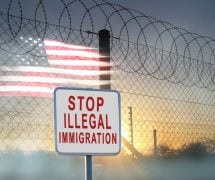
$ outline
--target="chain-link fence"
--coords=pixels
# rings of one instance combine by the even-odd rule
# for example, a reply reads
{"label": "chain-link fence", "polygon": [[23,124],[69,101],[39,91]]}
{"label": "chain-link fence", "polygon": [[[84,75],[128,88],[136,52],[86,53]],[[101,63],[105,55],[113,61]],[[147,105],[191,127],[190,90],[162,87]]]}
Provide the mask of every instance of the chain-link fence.
{"label": "chain-link fence", "polygon": [[[212,153],[215,149],[214,97],[215,73],[215,65],[214,42],[212,38],[195,34],[148,16],[136,11],[125,8],[119,5],[109,3],[105,1],[83,1],[59,2],[60,15],[57,22],[52,16],[57,25],[48,22],[49,12],[48,5],[41,1],[35,4],[34,17],[28,19],[23,17],[25,13],[25,6],[19,1],[10,0],[7,5],[7,12],[0,14],[0,105],[0,119],[1,123],[0,144],[0,150],[4,151],[17,149],[25,151],[35,151],[39,150],[54,151],[53,112],[53,98],[43,92],[47,89],[51,92],[54,86],[65,85],[70,86],[98,88],[98,84],[93,84],[91,80],[98,80],[98,77],[87,77],[73,74],[63,77],[66,83],[51,83],[52,78],[62,78],[57,72],[49,74],[46,70],[41,72],[41,68],[46,69],[52,67],[46,50],[45,39],[66,44],[98,48],[98,30],[105,28],[111,31],[111,63],[112,67],[111,82],[111,88],[121,91],[122,101],[122,133],[127,141],[131,141],[130,137],[133,136],[133,145],[135,149],[144,155],[153,154],[155,147],[161,155],[168,153],[179,153],[193,144],[199,145],[193,151],[203,150]],[[35,76],[43,78],[44,74],[49,79],[42,81],[34,78]],[[81,7],[79,12],[73,12],[72,9]],[[30,87],[36,87],[41,87],[33,91]],[[80,69],[72,65],[73,70]],[[132,118],[128,111],[132,110]],[[152,134],[156,129],[156,137]],[[35,69],[40,68],[39,74]],[[132,133],[131,130],[131,120],[133,128]],[[154,139],[158,140],[155,146]],[[28,78],[34,77],[33,81]]]}
{"label": "chain-link fence", "polygon": [[[127,138],[131,138],[130,125],[131,121],[128,107],[132,107],[132,114],[134,145],[139,151],[145,154],[149,154],[153,153],[154,147],[154,138],[153,131],[157,130],[157,145],[158,153],[176,153],[193,143],[204,144],[208,152],[214,152],[214,91],[207,88],[198,87],[198,84],[192,85],[181,82],[171,82],[167,79],[162,79],[163,73],[167,74],[173,69],[168,68],[170,62],[175,60],[174,57],[170,59],[170,52],[166,52],[162,54],[161,50],[151,48],[142,46],[142,51],[147,51],[149,58],[145,60],[146,56],[141,56],[145,62],[141,66],[139,70],[130,72],[128,67],[133,67],[140,63],[137,59],[136,44],[131,44],[126,63],[125,60],[120,66],[123,64],[123,68],[119,68],[119,66],[115,69],[116,73],[113,77],[115,81],[112,86],[122,92],[123,115],[123,127],[125,130],[124,134]],[[182,67],[176,69],[172,75],[181,78],[185,73]],[[198,76],[195,70],[191,70],[189,80],[183,79],[188,83]],[[178,55],[178,66],[186,66],[183,59],[184,57]],[[195,60],[190,60],[190,66],[193,66],[192,69],[199,68],[195,64]],[[155,73],[147,74],[147,70],[150,71],[150,68],[159,69]],[[159,68],[155,61],[162,61],[162,64]],[[119,50],[116,47],[113,52]],[[166,57],[161,57],[161,54]],[[156,78],[152,76],[157,76]]]}

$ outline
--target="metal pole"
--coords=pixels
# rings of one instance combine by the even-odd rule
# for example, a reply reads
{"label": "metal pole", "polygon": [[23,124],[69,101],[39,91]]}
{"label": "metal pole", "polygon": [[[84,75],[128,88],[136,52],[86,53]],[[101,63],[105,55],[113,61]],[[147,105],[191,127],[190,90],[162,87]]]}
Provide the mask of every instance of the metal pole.
{"label": "metal pole", "polygon": [[154,142],[154,157],[157,157],[157,130],[155,129],[153,130]]}
{"label": "metal pole", "polygon": [[92,180],[92,155],[86,155],[85,158],[85,180]]}

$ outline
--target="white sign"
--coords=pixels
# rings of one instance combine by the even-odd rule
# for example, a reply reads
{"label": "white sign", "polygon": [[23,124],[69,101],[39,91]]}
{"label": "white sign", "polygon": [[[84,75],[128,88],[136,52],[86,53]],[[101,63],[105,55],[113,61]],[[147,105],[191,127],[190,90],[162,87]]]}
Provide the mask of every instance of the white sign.
{"label": "white sign", "polygon": [[55,124],[55,146],[58,153],[66,154],[89,155],[106,155],[117,154],[120,152],[121,144],[121,132],[120,128],[121,126],[120,95],[117,91],[109,90],[81,89],[60,87],[55,89],[54,94],[54,102]]}

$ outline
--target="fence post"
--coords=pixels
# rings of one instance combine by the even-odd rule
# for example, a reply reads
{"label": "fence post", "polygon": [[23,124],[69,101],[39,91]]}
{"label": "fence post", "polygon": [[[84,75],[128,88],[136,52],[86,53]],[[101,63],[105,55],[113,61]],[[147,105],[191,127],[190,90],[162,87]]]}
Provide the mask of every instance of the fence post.
{"label": "fence post", "polygon": [[[133,136],[133,118],[132,114],[133,116],[132,111],[132,107],[128,107],[129,111],[128,115],[129,114],[130,125],[129,123],[130,127],[130,138],[132,147],[134,147]],[[134,153],[132,149],[132,157],[134,160]]]}
{"label": "fence post", "polygon": [[155,129],[153,130],[154,144],[154,157],[157,157],[157,130]]}
{"label": "fence post", "polygon": [[100,85],[100,89],[111,89],[111,85],[110,80],[111,80],[110,69],[111,68],[110,65],[110,32],[108,30],[104,29],[103,29],[99,31],[99,53],[101,57],[99,58],[99,62],[101,62],[107,64],[107,66],[99,66],[99,70],[102,71],[109,71],[109,73],[102,75],[99,76],[99,80],[102,81],[109,81],[109,83],[102,85]]}

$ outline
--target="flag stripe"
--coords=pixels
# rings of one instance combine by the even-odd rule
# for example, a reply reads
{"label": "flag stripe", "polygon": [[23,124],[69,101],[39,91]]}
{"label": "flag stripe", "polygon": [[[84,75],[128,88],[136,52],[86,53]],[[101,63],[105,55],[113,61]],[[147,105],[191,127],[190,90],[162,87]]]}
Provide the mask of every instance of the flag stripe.
{"label": "flag stripe", "polygon": [[57,86],[62,86],[65,84],[61,83],[63,84],[58,83],[60,84],[55,83],[39,82],[20,82],[6,81],[7,82],[2,82],[2,86],[3,84],[2,88],[4,86],[28,86],[35,87],[33,86],[38,87],[42,87],[53,88]]}
{"label": "flag stripe", "polygon": [[97,50],[95,49],[87,48],[83,49],[85,48],[81,49],[76,48],[78,47],[73,48],[75,47],[72,48],[59,46],[46,46],[46,49],[49,50],[64,50],[75,51],[79,50],[77,51],[88,52],[97,53]]}
{"label": "flag stripe", "polygon": [[60,60],[67,60],[72,61],[76,60],[83,61],[90,60],[99,62],[99,59],[96,57],[92,58],[94,57],[90,57],[76,56],[61,55],[55,55],[49,54],[48,56],[49,60],[57,60],[55,61]]}
{"label": "flag stripe", "polygon": [[106,56],[101,56],[97,53],[93,52],[88,52],[75,50],[71,51],[72,50],[46,50],[47,55],[58,56],[75,57],[90,58],[97,58],[104,57]]}
{"label": "flag stripe", "polygon": [[44,75],[55,74],[73,75],[80,76],[93,76],[104,75],[109,73],[109,71],[89,70],[74,70],[58,68],[50,67],[46,67],[28,66],[17,66],[13,67],[5,66],[0,66],[0,71],[4,71],[5,72],[9,71],[14,72],[27,72],[38,73],[38,75],[43,75],[40,73],[48,73]]}
{"label": "flag stripe", "polygon": [[63,78],[44,77],[26,76],[1,76],[0,79],[0,81],[4,82],[36,82],[47,83],[62,84],[67,84],[76,83],[90,85],[99,85],[111,83],[109,81],[91,80],[82,80],[78,79],[78,80]]}
{"label": "flag stripe", "polygon": [[[82,66],[91,67],[95,67],[110,66],[110,64],[105,62],[101,62],[94,60],[76,60],[72,59],[69,61],[68,61],[64,59],[49,59],[49,63],[52,65],[61,65],[68,66],[66,65],[71,66],[77,66],[81,67]],[[113,66],[112,64],[111,66]]]}
{"label": "flag stripe", "polygon": [[94,48],[83,46],[68,44],[57,41],[46,39],[45,38],[44,43],[46,47],[51,47],[49,46],[54,47],[61,47],[65,48],[76,49],[81,50],[79,49],[84,50],[89,50],[96,49]]}

